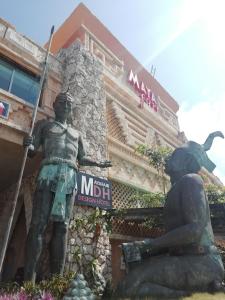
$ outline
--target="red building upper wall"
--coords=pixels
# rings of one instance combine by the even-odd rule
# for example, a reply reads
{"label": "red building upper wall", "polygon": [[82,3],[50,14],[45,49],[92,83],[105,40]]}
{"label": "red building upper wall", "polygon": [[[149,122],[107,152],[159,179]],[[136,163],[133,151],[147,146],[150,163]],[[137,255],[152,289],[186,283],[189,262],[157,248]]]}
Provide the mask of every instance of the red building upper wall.
{"label": "red building upper wall", "polygon": [[79,35],[79,29],[82,24],[86,26],[99,40],[117,56],[120,60],[124,61],[124,67],[128,72],[131,68],[138,76],[138,80],[145,82],[144,83],[151,88],[155,95],[159,95],[163,102],[169,106],[174,113],[178,112],[179,107],[177,103],[169,94],[151,75],[130,53],[111,33],[87,8],[84,4],[80,3],[79,5],[73,12],[65,21],[55,33],[53,38],[51,50],[53,53],[57,53],[61,48],[66,48],[70,46]]}

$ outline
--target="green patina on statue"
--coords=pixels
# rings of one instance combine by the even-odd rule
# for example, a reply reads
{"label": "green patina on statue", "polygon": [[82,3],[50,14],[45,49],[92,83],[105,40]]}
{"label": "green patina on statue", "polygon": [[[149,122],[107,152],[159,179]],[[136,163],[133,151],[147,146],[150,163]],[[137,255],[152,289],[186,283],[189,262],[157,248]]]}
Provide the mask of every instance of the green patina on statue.
{"label": "green patina on statue", "polygon": [[79,165],[90,166],[97,166],[101,168],[110,167],[111,161],[96,162],[86,157],[85,151],[81,135],[75,128],[70,125],[68,121],[71,117],[72,107],[74,100],[72,96],[68,92],[58,94],[53,105],[55,113],[55,121],[42,120],[37,123],[32,137],[24,137],[24,145],[30,147],[29,154],[32,157],[41,145],[42,147],[43,158],[37,181],[37,185],[34,197],[31,223],[26,245],[26,251],[25,255],[26,259],[25,265],[24,280],[28,280],[35,281],[37,265],[42,249],[42,241],[44,232],[49,220],[53,220],[53,233],[50,246],[50,265],[52,274],[62,274],[64,269],[67,241],[67,234],[70,217],[74,203],[74,193],[76,192],[77,184],[76,176]]}
{"label": "green patina on statue", "polygon": [[214,238],[211,224],[209,208],[201,177],[197,173],[203,165],[210,173],[216,167],[209,159],[205,151],[209,150],[212,144],[214,137],[218,136],[223,137],[222,132],[213,132],[207,139],[203,146],[193,142],[189,142],[183,146],[176,149],[166,163],[165,171],[170,177],[172,186],[167,195],[164,211],[165,225],[166,233],[159,238],[123,244],[122,246],[126,262],[129,267],[128,273],[124,279],[119,285],[116,292],[117,297],[128,298],[139,298],[149,296],[164,298],[184,296],[193,291],[207,291],[210,289],[220,289],[224,275],[224,268],[218,251],[214,244]]}

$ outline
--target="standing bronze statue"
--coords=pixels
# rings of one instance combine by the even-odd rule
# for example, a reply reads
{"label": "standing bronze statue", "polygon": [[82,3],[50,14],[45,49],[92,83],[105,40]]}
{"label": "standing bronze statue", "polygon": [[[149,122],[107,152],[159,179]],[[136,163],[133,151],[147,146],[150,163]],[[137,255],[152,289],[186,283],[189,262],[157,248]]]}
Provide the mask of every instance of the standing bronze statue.
{"label": "standing bronze statue", "polygon": [[74,203],[74,194],[76,191],[77,182],[76,178],[78,165],[89,166],[97,166],[101,168],[110,167],[111,161],[96,162],[86,157],[81,135],[78,131],[69,124],[69,119],[71,118],[73,98],[68,92],[58,94],[53,105],[55,113],[55,121],[42,120],[37,123],[32,137],[24,137],[24,145],[30,147],[29,154],[32,157],[41,145],[42,147],[43,158],[37,180],[37,184],[33,204],[32,219],[26,245],[25,261],[24,280],[35,281],[36,271],[38,262],[42,249],[42,242],[44,232],[49,220],[53,220],[53,232],[50,247],[50,269],[52,274],[62,274],[64,268],[67,244],[67,234],[70,217]]}
{"label": "standing bronze statue", "polygon": [[[206,168],[211,173],[216,166],[209,160],[205,151],[209,150],[212,144],[214,137],[218,136],[223,137],[222,132],[213,132],[207,139],[203,146],[191,141],[181,147],[176,149],[166,163],[165,171],[170,177],[172,186],[167,195],[164,209],[165,225],[166,233],[160,237],[155,239],[148,239],[131,243],[123,244],[123,249],[125,258],[131,267],[125,278],[117,289],[117,296],[127,298],[137,298],[149,296],[154,296],[162,298],[177,297],[186,295],[193,291],[208,291],[210,288],[215,289],[221,286],[224,275],[224,267],[219,253],[214,244],[214,238],[211,224],[209,207],[203,184],[202,178],[197,174],[202,166]],[[129,261],[137,261],[134,263],[129,263]]]}

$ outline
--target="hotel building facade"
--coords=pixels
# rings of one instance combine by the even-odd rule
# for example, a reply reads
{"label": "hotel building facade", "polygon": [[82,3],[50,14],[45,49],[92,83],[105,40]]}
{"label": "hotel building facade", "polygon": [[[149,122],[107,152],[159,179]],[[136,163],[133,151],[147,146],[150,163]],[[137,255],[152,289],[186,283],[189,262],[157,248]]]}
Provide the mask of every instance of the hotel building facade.
{"label": "hotel building facade", "polygon": [[[180,132],[177,116],[178,104],[160,84],[132,55],[84,5],[80,4],[55,33],[53,39],[49,64],[48,77],[45,83],[38,112],[37,120],[54,117],[52,105],[58,92],[68,89],[75,99],[73,115],[73,124],[80,130],[85,141],[88,155],[97,160],[111,159],[113,166],[107,170],[86,167],[81,171],[97,176],[107,178],[112,182],[112,208],[130,208],[138,204],[131,204],[130,199],[137,189],[154,192],[162,191],[163,187],[156,170],[150,166],[147,160],[134,151],[139,144],[145,144],[150,147],[167,146],[173,149],[183,144],[186,140],[184,133]],[[29,132],[33,109],[36,98],[46,50],[18,32],[15,28],[4,20],[0,20],[0,98],[4,111],[0,117],[0,166],[2,170],[0,180],[0,245],[2,245],[10,214],[12,201],[23,153],[22,143],[24,135]],[[140,237],[137,229],[131,230],[127,226],[125,230],[121,230],[121,225],[116,224],[109,235],[104,227],[90,232],[86,230],[70,230],[66,270],[77,270],[76,254],[81,251],[83,263],[89,265],[93,258],[97,258],[96,270],[104,283],[112,276],[115,284],[123,273],[119,244],[123,241],[135,239]],[[12,279],[16,273],[24,264],[23,250],[31,218],[32,204],[32,197],[35,187],[35,180],[41,159],[41,151],[34,159],[28,160],[12,227],[4,265],[3,280]],[[77,218],[87,219],[96,210],[92,207],[75,205],[70,228],[75,228]],[[42,255],[42,272],[46,274],[48,258],[47,243],[52,230],[49,225],[45,241],[46,246]],[[219,179],[202,170],[208,181],[220,185]]]}

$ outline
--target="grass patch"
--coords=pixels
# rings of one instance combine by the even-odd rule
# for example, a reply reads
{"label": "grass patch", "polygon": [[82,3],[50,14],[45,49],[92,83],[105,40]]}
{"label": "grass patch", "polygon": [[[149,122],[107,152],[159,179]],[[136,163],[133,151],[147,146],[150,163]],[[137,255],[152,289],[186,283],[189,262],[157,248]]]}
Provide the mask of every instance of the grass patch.
{"label": "grass patch", "polygon": [[[196,293],[192,295],[187,297],[173,298],[168,298],[168,300],[221,300],[225,300],[225,293],[217,293],[213,294],[205,293]],[[142,300],[167,300],[166,298],[161,298],[147,297]],[[129,300],[131,299],[127,299],[125,300]],[[117,299],[112,299],[115,300]]]}
{"label": "grass patch", "polygon": [[223,293],[217,293],[213,295],[214,294],[202,293],[198,293],[194,294],[192,296],[183,298],[182,300],[225,300],[225,294]]}

